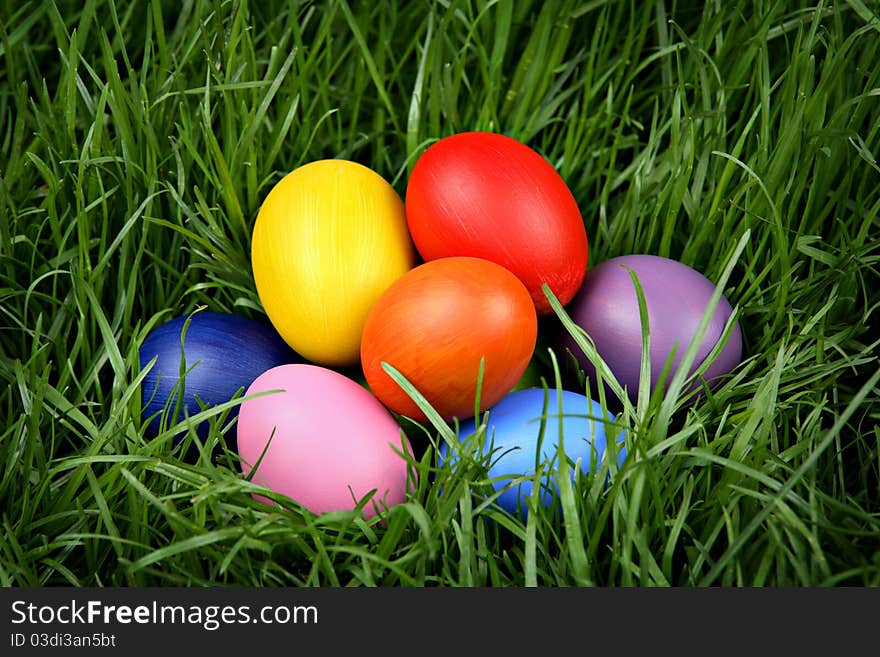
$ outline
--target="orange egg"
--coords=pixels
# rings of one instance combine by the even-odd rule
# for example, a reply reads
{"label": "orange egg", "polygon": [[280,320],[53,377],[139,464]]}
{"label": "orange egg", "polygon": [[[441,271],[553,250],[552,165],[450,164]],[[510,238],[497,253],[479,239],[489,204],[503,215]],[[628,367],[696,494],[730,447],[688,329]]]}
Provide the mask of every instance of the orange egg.
{"label": "orange egg", "polygon": [[492,406],[512,390],[525,371],[534,351],[537,333],[537,316],[532,298],[523,283],[507,269],[486,260],[469,257],[451,257],[434,260],[409,271],[390,286],[377,301],[368,315],[361,341],[361,360],[367,382],[374,394],[389,408],[400,414],[422,421],[427,418],[409,396],[382,368],[383,360],[400,371],[418,390],[444,419],[466,419],[474,415],[480,360],[485,359],[480,401],[481,411]]}

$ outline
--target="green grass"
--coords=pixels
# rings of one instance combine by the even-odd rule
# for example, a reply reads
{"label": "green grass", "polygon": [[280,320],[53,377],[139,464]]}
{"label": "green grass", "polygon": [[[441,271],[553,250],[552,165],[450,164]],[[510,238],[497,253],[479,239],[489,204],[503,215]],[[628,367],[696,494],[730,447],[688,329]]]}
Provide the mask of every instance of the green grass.
{"label": "green grass", "polygon": [[[91,2],[0,2],[0,540],[0,583],[7,586],[80,585],[880,585],[880,395],[877,342],[880,235],[880,10],[873,1],[721,3],[631,1],[307,3],[214,2]],[[727,384],[690,406],[675,394],[642,398],[621,411],[629,459],[606,488],[606,472],[579,475],[550,510],[533,510],[527,524],[492,507],[484,459],[464,458],[460,469],[436,468],[435,446],[455,429],[433,424],[409,429],[420,450],[418,485],[409,501],[370,523],[346,512],[316,517],[298,508],[274,509],[254,502],[230,452],[210,461],[229,407],[206,412],[213,430],[199,462],[185,460],[170,438],[146,441],[141,416],[137,346],[156,323],[200,306],[261,316],[249,262],[249,235],[261,201],[282,174],[312,159],[342,156],[373,167],[404,193],[408,172],[425,146],[446,134],[477,129],[503,132],[529,143],[558,168],[578,200],[591,241],[590,263],[642,251],[680,259],[717,281],[740,314],[746,358]],[[543,340],[534,365],[549,387],[560,384]]]}

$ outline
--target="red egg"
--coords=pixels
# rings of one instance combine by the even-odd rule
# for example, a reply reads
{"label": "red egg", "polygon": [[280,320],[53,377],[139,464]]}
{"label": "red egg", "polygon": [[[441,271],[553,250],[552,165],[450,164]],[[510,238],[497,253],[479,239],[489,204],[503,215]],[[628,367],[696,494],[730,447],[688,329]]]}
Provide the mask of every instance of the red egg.
{"label": "red egg", "polygon": [[390,286],[375,304],[368,315],[361,341],[361,358],[365,376],[372,392],[389,408],[400,414],[419,420],[427,418],[408,395],[382,368],[383,360],[400,371],[418,390],[444,419],[466,419],[474,415],[476,391],[481,359],[485,359],[480,401],[481,410],[491,407],[513,389],[527,368],[536,344],[537,318],[532,299],[525,287],[511,272],[487,260],[465,257],[454,257],[431,261],[411,270]]}
{"label": "red egg", "polygon": [[541,287],[546,282],[563,305],[570,301],[581,286],[587,268],[588,241],[580,210],[566,183],[549,162],[525,144],[504,135],[481,132],[467,132],[444,138],[429,147],[417,161],[408,183],[405,206],[408,225],[416,247],[426,261],[452,256],[470,256],[486,259],[501,265],[516,275],[528,289],[539,315],[553,312]]}

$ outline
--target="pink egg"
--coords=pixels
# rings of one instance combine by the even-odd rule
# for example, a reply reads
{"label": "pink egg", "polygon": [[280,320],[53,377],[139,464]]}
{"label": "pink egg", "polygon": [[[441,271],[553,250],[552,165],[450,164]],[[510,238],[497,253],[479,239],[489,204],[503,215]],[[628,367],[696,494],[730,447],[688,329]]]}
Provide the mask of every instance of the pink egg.
{"label": "pink egg", "polygon": [[[385,506],[390,507],[405,500],[407,487],[407,462],[395,450],[412,454],[410,446],[393,417],[371,393],[352,380],[332,370],[308,364],[291,364],[273,368],[260,375],[247,390],[246,396],[273,390],[283,390],[242,402],[237,425],[238,450],[246,476],[263,455],[252,481],[295,500],[314,513],[354,509],[359,501],[373,489],[377,491],[363,509],[366,517],[371,517]],[[254,495],[256,499],[270,503],[264,496]]]}

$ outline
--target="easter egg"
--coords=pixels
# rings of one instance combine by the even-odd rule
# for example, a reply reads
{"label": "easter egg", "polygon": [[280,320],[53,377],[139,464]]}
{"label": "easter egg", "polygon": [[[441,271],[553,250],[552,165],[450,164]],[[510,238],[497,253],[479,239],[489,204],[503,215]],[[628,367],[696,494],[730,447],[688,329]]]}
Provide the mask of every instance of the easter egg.
{"label": "easter egg", "polygon": [[253,229],[252,264],[257,292],[271,322],[290,346],[307,359],[329,366],[344,366],[357,364],[361,334],[369,308],[387,287],[415,264],[415,253],[408,233],[403,204],[396,192],[379,174],[359,164],[343,160],[321,160],[304,165],[285,176],[268,194],[261,207]]}
{"label": "easter egg", "polygon": [[487,408],[498,401],[513,388],[525,372],[535,347],[537,332],[537,317],[528,291],[514,275],[502,267],[486,260],[464,257],[435,260],[416,267],[390,286],[374,305],[365,324],[361,352],[364,374],[373,393],[387,406],[399,414],[418,420],[427,418],[407,394],[382,368],[382,361],[387,362],[406,377],[444,419],[473,417],[481,359],[485,359],[480,398],[481,408]]}
{"label": "easter egg", "polygon": [[[608,260],[590,270],[581,289],[567,310],[571,317],[594,341],[597,351],[633,400],[636,400],[640,376],[641,348],[641,324],[636,291],[628,269],[636,274],[644,293],[650,334],[651,389],[656,385],[671,351],[676,349],[671,370],[666,380],[667,386],[677,370],[716,288],[712,282],[693,268],[672,259],[651,255],[627,255]],[[731,304],[722,295],[713,313],[689,373],[693,373],[703,362],[721,337],[726,323],[732,312]],[[742,353],[742,334],[738,322],[732,329],[726,344],[703,376],[710,383],[733,369],[740,361]],[[575,355],[584,371],[595,380],[595,370],[568,334],[563,343]]]}
{"label": "easter egg", "polygon": [[[524,476],[535,476],[539,464],[544,463],[545,467],[539,498],[544,506],[549,506],[558,492],[555,476],[559,469],[558,452],[560,443],[567,458],[573,463],[580,461],[580,472],[596,472],[607,448],[606,421],[610,423],[616,419],[609,413],[603,414],[600,404],[578,393],[553,389],[534,388],[512,391],[488,411],[485,441],[482,445],[482,454],[489,457],[488,475],[496,491],[503,491],[497,499],[498,505],[509,512],[526,515],[528,500],[533,490],[533,480],[526,480],[511,486],[512,481]],[[473,419],[460,425],[459,435],[463,443],[478,429]],[[622,431],[616,433],[617,465],[621,465],[625,457]],[[450,447],[444,443],[440,449],[439,459],[442,465],[447,459]],[[571,477],[573,482],[575,473],[572,466]],[[453,467],[458,459],[452,456]]]}
{"label": "easter egg", "polygon": [[[253,481],[290,498],[315,513],[352,510],[363,497],[375,489],[376,493],[363,508],[366,517],[371,517],[384,506],[390,507],[405,500],[407,488],[407,462],[397,451],[411,454],[410,446],[393,417],[377,399],[357,383],[332,370],[309,364],[292,364],[274,368],[260,375],[248,389],[247,396],[262,392],[270,393],[243,402],[237,426],[237,443],[244,475],[253,474]],[[269,503],[267,498],[256,495],[257,499]]]}
{"label": "easter egg", "polygon": [[426,261],[452,256],[471,256],[493,261],[514,273],[526,286],[540,315],[553,312],[541,287],[545,282],[563,305],[569,302],[581,285],[587,267],[588,243],[584,223],[577,204],[565,182],[549,162],[522,142],[503,135],[483,132],[466,132],[446,137],[429,147],[418,159],[409,178],[406,194],[406,217],[415,246]]}
{"label": "easter egg", "polygon": [[[142,382],[142,417],[148,421],[147,434],[154,437],[159,431],[163,412],[167,411],[166,427],[174,423],[173,413],[182,390],[178,419],[198,413],[202,410],[200,404],[215,405],[230,401],[237,392],[242,392],[263,372],[276,366],[301,360],[280,337],[271,325],[234,314],[202,311],[192,314],[184,335],[183,330],[187,316],[177,317],[153,329],[139,348],[140,367],[144,369],[153,358],[157,359]],[[201,437],[207,436],[208,422],[203,422],[196,430]],[[237,416],[240,406],[232,406],[229,418]],[[182,365],[186,374],[182,380],[180,375]]]}

